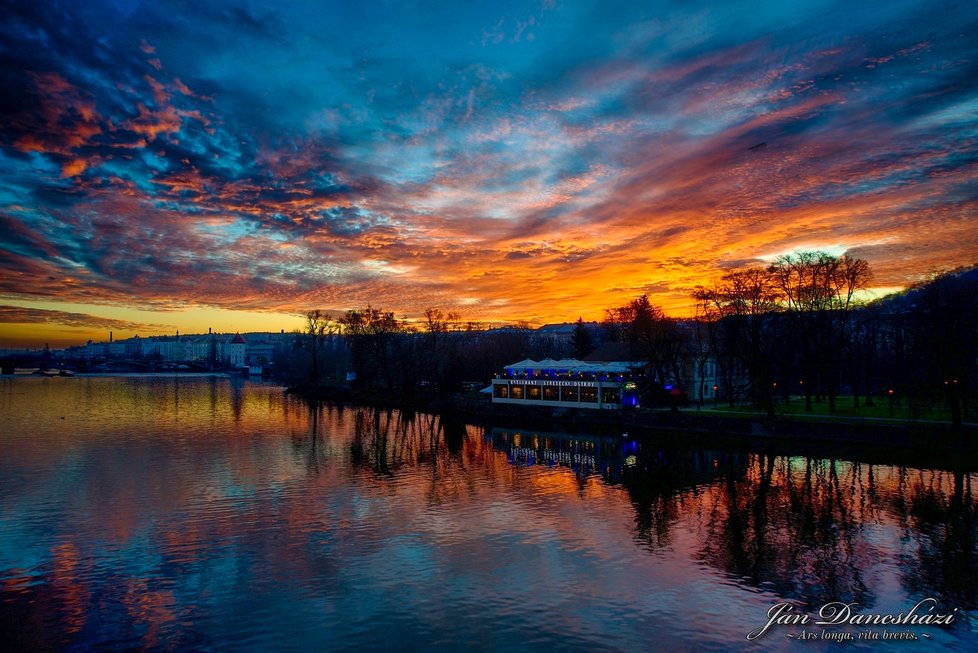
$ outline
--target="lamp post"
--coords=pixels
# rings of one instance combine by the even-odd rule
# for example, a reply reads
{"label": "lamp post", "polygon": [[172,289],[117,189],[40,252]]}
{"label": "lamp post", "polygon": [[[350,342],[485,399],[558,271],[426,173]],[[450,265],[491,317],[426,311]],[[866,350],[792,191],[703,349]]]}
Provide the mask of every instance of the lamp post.
{"label": "lamp post", "polygon": [[889,417],[893,419],[894,407],[894,392],[893,388],[888,390],[889,404]]}

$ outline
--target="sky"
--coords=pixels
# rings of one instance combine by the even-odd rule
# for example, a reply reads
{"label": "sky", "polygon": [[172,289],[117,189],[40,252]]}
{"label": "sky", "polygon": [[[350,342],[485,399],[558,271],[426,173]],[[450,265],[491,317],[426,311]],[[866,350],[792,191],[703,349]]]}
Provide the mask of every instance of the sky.
{"label": "sky", "polygon": [[690,291],[735,268],[764,264],[785,253],[815,249],[867,259],[877,294],[896,290],[938,271],[978,262],[978,3],[963,2],[634,2],[550,0],[531,2],[226,2],[51,1],[3,2],[0,67],[0,346],[62,345],[139,334],[291,330],[311,308],[339,313],[368,304],[413,319],[432,306],[486,323],[590,320],[644,293],[675,317],[692,314]]}

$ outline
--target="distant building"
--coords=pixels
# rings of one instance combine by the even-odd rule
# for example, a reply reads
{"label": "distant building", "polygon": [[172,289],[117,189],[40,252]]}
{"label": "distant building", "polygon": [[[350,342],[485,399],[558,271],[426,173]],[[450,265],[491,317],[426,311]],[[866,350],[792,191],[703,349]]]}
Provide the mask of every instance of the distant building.
{"label": "distant building", "polygon": [[[693,331],[695,323],[678,321],[676,325],[684,335],[684,344],[677,354],[675,359],[665,372],[665,378],[656,378],[653,370],[648,370],[649,380],[658,384],[668,391],[678,390],[686,395],[689,400],[700,403],[715,399],[726,390],[720,381],[718,361],[716,356],[705,339],[697,337]],[[628,343],[618,342],[604,342],[583,360],[596,363],[620,360],[627,360],[633,357],[631,353],[632,349]]]}
{"label": "distant building", "polygon": [[196,336],[182,339],[181,343],[182,347],[182,360],[188,362],[199,362],[209,360],[211,348],[211,338],[204,336]]}
{"label": "distant building", "polygon": [[[534,330],[530,336],[531,343],[534,349],[538,351],[552,352],[556,355],[561,355],[572,353],[574,335],[578,327],[576,322],[547,324]],[[600,340],[600,325],[596,322],[584,322],[582,326],[590,332],[592,340],[596,345]]]}
{"label": "distant building", "polygon": [[246,366],[247,341],[239,334],[236,334],[227,347],[228,359],[228,363],[231,368],[242,368]]}

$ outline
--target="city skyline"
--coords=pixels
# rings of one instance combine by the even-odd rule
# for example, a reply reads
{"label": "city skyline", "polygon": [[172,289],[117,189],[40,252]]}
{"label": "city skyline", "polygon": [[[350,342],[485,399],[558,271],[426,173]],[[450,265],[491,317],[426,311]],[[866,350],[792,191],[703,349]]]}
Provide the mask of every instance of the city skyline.
{"label": "city skyline", "polygon": [[897,290],[940,270],[978,263],[978,41],[978,9],[970,2],[900,2],[866,8],[848,3],[597,3],[545,0],[450,8],[441,3],[160,3],[12,3],[0,41],[3,89],[0,160],[0,345],[78,344],[112,330],[120,337],[182,332],[300,329],[304,311],[317,308],[336,314],[370,304],[413,319],[432,306],[481,322],[598,320],[605,309],[645,294],[675,317],[691,314],[690,291],[727,271],[807,248],[854,254],[872,265],[876,295]]}

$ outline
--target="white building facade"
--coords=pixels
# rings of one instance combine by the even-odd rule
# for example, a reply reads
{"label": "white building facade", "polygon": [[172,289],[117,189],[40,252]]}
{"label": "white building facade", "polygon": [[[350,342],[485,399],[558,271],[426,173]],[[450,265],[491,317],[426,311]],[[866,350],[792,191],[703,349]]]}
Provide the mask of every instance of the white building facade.
{"label": "white building facade", "polygon": [[531,406],[612,410],[637,406],[636,381],[641,363],[623,362],[590,363],[572,359],[534,361],[528,359],[505,367],[503,373],[492,380],[492,403]]}

